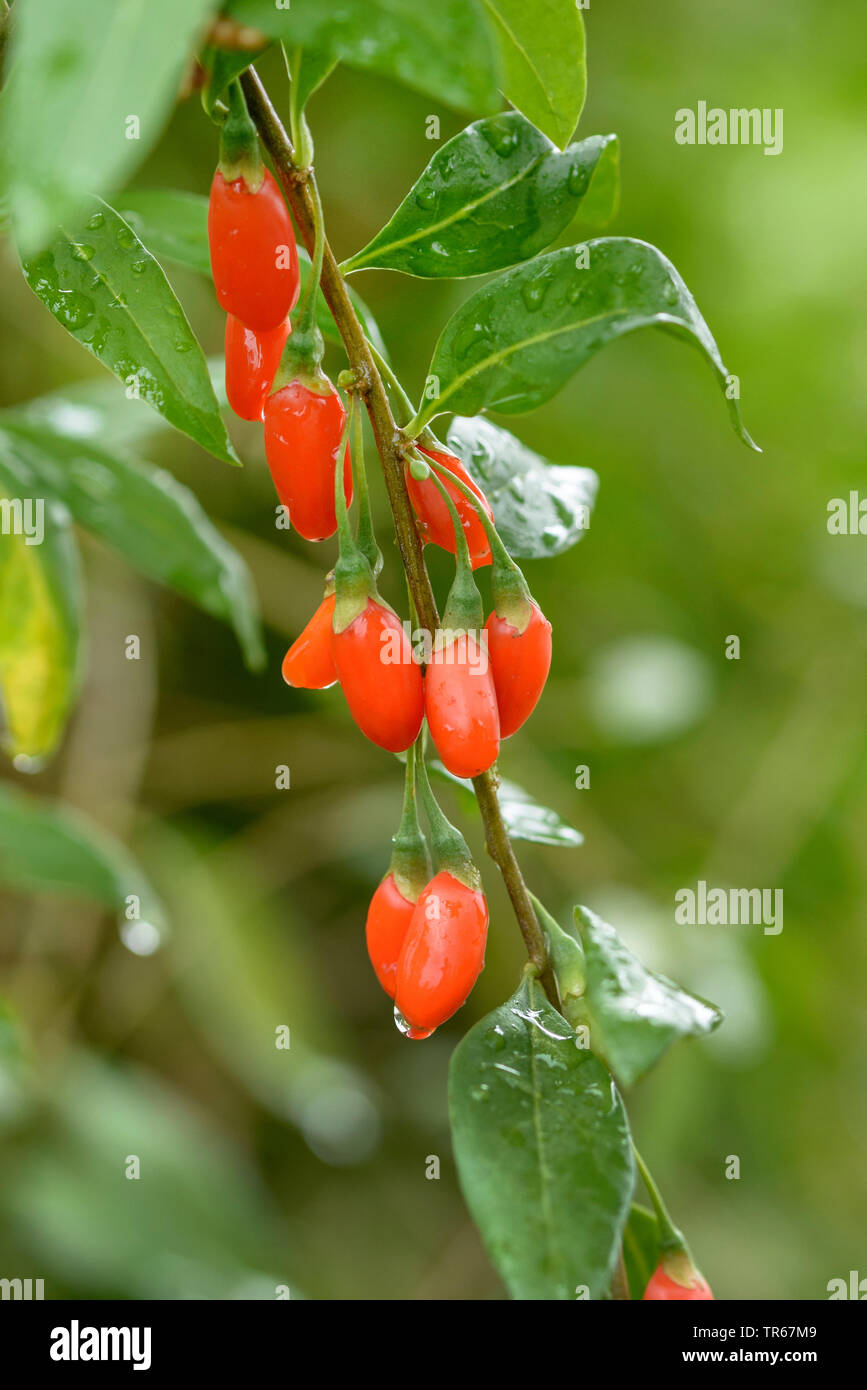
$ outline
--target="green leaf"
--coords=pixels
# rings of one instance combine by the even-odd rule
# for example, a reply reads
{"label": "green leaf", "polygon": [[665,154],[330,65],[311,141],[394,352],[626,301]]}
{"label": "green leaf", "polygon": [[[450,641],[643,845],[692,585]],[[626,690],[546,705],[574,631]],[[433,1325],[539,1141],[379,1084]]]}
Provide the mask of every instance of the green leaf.
{"label": "green leaf", "polygon": [[563,553],[584,537],[598,490],[598,476],[593,470],[577,466],[558,466],[539,456],[507,431],[480,417],[455,417],[447,434],[448,446],[461,458],[474,480],[481,486],[493,508],[497,529],[509,553],[520,558],[543,558]]}
{"label": "green leaf", "polygon": [[115,199],[118,213],[133,229],[141,241],[158,261],[168,260],[210,277],[211,271],[207,229],[208,197],[175,190],[136,190],[118,193]]}
{"label": "green leaf", "polygon": [[0,107],[0,146],[5,186],[22,255],[29,258],[46,245],[58,224],[74,218],[84,198],[120,183],[157,142],[176,96],[184,66],[191,56],[196,36],[214,5],[214,0],[89,0],[84,4],[70,4],[65,0],[42,0],[20,5],[15,10],[10,58],[14,67]]}
{"label": "green leaf", "polygon": [[30,468],[41,489],[64,502],[78,523],[103,539],[145,575],[176,590],[219,619],[230,623],[236,632],[249,666],[260,670],[265,659],[255,591],[246,565],[210,521],[193,494],[166,471],[110,452],[92,442],[65,435],[7,412],[0,414],[0,437],[11,451]]}
{"label": "green leaf", "polygon": [[[338,60],[329,52],[306,48],[297,52],[297,66],[294,70],[297,89],[294,95],[294,103],[297,110],[303,112],[310,98],[332,73]],[[290,57],[287,53],[287,64]]]}
{"label": "green leaf", "polygon": [[[701,349],[716,373],[721,388],[728,398],[729,377],[715,342],[686,285],[671,262],[650,244],[627,238],[600,238],[579,246],[552,251],[490,280],[459,308],[442,333],[427,376],[437,394],[428,400],[417,418],[419,426],[446,410],[471,416],[488,407],[510,414],[531,410],[553,397],[573,374],[601,348],[639,327],[658,326],[686,338]],[[737,399],[727,398],[734,428],[751,448],[758,449],[742,425]]]}
{"label": "green leaf", "polygon": [[140,901],[141,917],[160,929],[166,920],[159,898],[125,847],[87,818],[71,808],[29,794],[0,783],[0,880],[6,887],[25,892],[58,894],[94,900],[123,915],[127,897],[134,894]]}
{"label": "green leaf", "polygon": [[496,35],[501,67],[501,87],[506,97],[536,125],[561,147],[568,142],[578,122],[586,95],[586,63],[583,19],[575,0],[483,0]]}
{"label": "green leaf", "polygon": [[657,1219],[654,1213],[639,1204],[633,1204],[623,1234],[622,1242],[624,1259],[631,1297],[636,1301],[640,1301],[648,1282],[658,1263],[659,1257],[659,1236]]}
{"label": "green leaf", "polygon": [[0,528],[3,537],[0,549],[0,713],[5,724],[4,744],[19,768],[33,771],[57,749],[78,687],[82,592],[78,553],[68,511],[61,503],[45,498],[36,478],[0,443]]}
{"label": "green leaf", "polygon": [[420,5],[416,0],[340,0],[339,5],[323,5],[320,0],[292,0],[291,7],[277,9],[272,0],[232,0],[226,8],[233,18],[291,46],[320,49],[348,65],[383,73],[457,108],[493,111],[497,106],[495,54],[488,28],[477,0],[439,0],[435,6]]}
{"label": "green leaf", "polygon": [[[583,835],[567,823],[554,811],[540,804],[520,786],[506,779],[500,779],[498,786],[498,797],[502,814],[511,838],[556,847],[577,847],[584,843]],[[460,788],[467,794],[467,805],[478,808],[472,781],[454,776],[439,760],[432,760],[428,765],[430,771]]]}
{"label": "green leaf", "polygon": [[[142,242],[158,260],[165,259],[211,277],[207,230],[208,197],[170,190],[160,191],[143,190],[118,195],[119,208]],[[388,356],[380,331],[368,307],[357,293],[349,288],[349,295],[366,335],[383,356]],[[342,346],[342,340],[323,296],[320,291],[317,296],[317,322],[325,340],[333,345]],[[302,291],[311,271],[310,257],[304,248],[299,246],[298,255]]]}
{"label": "green leaf", "polygon": [[619,207],[620,195],[620,163],[619,138],[615,135],[589,137],[580,143],[591,151],[594,143],[600,142],[599,155],[591,170],[589,184],[584,193],[575,218],[576,223],[589,228],[602,228],[612,220]]}
{"label": "green leaf", "polygon": [[587,908],[575,907],[575,923],[585,955],[586,973],[586,1004],[594,1050],[603,1056],[622,1085],[629,1087],[659,1060],[669,1046],[680,1038],[709,1034],[723,1021],[720,1009],[643,966],[610,926]]}
{"label": "green leaf", "polygon": [[592,1299],[602,1298],[609,1285],[634,1184],[634,1170],[630,1133],[624,1107],[611,1078],[597,1058],[577,1046],[575,1033],[549,1003],[529,971],[514,996],[476,1025],[457,1047],[450,1066],[449,1101],[455,1156],[463,1193],[490,1255],[513,1297],[530,1300],[572,1300],[583,1285]]}
{"label": "green leaf", "polygon": [[203,110],[214,119],[221,102],[223,115],[227,108],[225,102],[227,88],[245,72],[249,66],[265,52],[269,46],[267,43],[252,49],[223,49],[209,45],[203,48],[199,60],[207,75],[201,94]]}
{"label": "green leaf", "polygon": [[85,347],[172,424],[218,458],[238,462],[220,415],[201,349],[162,270],[128,224],[103,200],[94,200],[94,208],[86,223],[72,235],[64,230],[54,245],[23,267],[29,285],[58,321]]}
{"label": "green leaf", "polygon": [[347,273],[369,267],[387,268],[422,277],[464,277],[488,273],[530,258],[549,246],[572,221],[593,186],[594,175],[617,142],[616,136],[593,137],[561,151],[518,112],[507,112],[473,123],[440,148],[383,230],[341,268]]}

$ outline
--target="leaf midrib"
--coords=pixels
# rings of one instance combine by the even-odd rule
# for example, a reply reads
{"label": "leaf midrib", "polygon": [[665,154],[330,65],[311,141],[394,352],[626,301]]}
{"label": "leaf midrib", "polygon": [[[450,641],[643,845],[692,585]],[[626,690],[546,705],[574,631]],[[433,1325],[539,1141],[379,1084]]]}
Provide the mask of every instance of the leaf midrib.
{"label": "leaf midrib", "polygon": [[[493,198],[509,190],[524,179],[530,177],[551,152],[543,151],[539,156],[521,170],[512,178],[498,185],[472,202],[464,204],[455,213],[421,229],[416,233],[400,238],[380,246],[372,242],[370,248],[378,258],[404,246],[408,246],[435,235],[444,228],[454,225],[469,216]],[[361,259],[366,254],[362,251],[348,261],[344,269],[347,274],[353,270],[364,268],[372,264],[369,260]],[[399,208],[395,217],[400,213]]]}

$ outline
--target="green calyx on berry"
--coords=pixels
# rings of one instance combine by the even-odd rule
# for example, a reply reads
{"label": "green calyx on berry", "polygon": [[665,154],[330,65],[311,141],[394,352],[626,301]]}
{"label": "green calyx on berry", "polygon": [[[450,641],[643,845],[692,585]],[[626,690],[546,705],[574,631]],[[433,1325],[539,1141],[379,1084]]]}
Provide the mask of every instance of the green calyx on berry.
{"label": "green calyx on berry", "polygon": [[[530,621],[535,606],[524,576],[520,568],[508,553],[495,526],[474,492],[453,472],[438,461],[434,466],[435,474],[447,478],[472,505],[484,530],[491,550],[492,560],[491,589],[494,611],[520,633],[525,631]],[[444,449],[442,445],[435,441],[437,448]]]}
{"label": "green calyx on berry", "polygon": [[285,345],[273,381],[270,394],[274,394],[294,380],[298,380],[311,391],[321,395],[331,394],[332,385],[322,368],[324,353],[324,341],[320,331],[315,323],[305,327],[294,327]]}
{"label": "green calyx on berry", "polygon": [[540,925],[545,933],[549,956],[556,980],[563,1015],[572,1026],[576,1027],[586,1022],[586,1013],[583,1000],[586,982],[583,950],[578,941],[563,929],[534,894],[530,893],[530,898]]}
{"label": "green calyx on berry", "polygon": [[248,113],[240,83],[234,80],[228,88],[228,111],[221,128],[218,168],[228,184],[242,178],[251,192],[258,192],[264,180],[265,170],[260,151],[257,133]]}
{"label": "green calyx on berry", "polygon": [[402,895],[410,902],[415,902],[430,879],[431,873],[426,841],[419,825],[415,783],[416,745],[411,745],[406,756],[406,774],[402,815],[399,827],[392,840],[393,848],[390,866],[390,871]]}
{"label": "green calyx on berry", "polygon": [[432,855],[436,871],[446,871],[473,892],[481,891],[481,878],[465,840],[458,829],[448,821],[437,802],[430,785],[423,751],[419,748],[416,760],[417,781],[429,827]]}

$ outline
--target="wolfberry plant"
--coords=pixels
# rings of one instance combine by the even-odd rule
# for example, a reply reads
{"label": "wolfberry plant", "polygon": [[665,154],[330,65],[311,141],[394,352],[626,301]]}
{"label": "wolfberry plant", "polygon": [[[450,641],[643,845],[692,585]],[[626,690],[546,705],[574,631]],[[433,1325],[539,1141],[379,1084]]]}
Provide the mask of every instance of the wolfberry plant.
{"label": "wolfberry plant", "polygon": [[[419,1043],[462,1008],[482,968],[489,922],[482,874],[431,786],[457,781],[474,791],[492,864],[502,875],[529,958],[512,997],[470,1029],[451,1059],[449,1098],[455,1158],[465,1199],[504,1282],[515,1298],[707,1299],[712,1296],[633,1145],[623,1097],[676,1040],[710,1032],[720,1011],[644,967],[609,925],[583,906],[563,925],[524,880],[512,841],[539,838],[538,820],[500,804],[497,755],[544,701],[553,634],[516,561],[555,556],[580,540],[596,495],[597,475],[568,461],[551,464],[486,417],[525,414],[549,400],[604,346],[641,327],[658,326],[696,346],[710,365],[742,440],[737,387],[687,286],[662,252],[640,239],[583,235],[611,218],[618,191],[617,137],[575,133],[585,96],[583,15],[573,0],[447,0],[428,8],[405,1],[231,0],[217,18],[210,0],[155,0],[126,28],[111,25],[114,0],[19,2],[12,11],[2,123],[7,208],[25,279],[47,310],[136,397],[223,462],[237,463],[204,358],[162,264],[209,273],[226,318],[225,393],[235,415],[263,423],[267,467],[291,525],[310,542],[338,541],[322,552],[324,598],[282,663],[286,686],[320,690],[337,683],[363,736],[405,763],[403,813],[365,922],[369,957],[402,1033]],[[8,748],[19,770],[39,768],[60,743],[81,671],[80,594],[74,523],[118,546],[135,566],[235,625],[249,664],[262,662],[258,618],[245,568],[183,487],[90,436],[87,469],[80,468],[80,424],[37,404],[4,413],[0,425],[0,487],[8,500],[39,493],[50,503],[44,546],[4,539],[0,570],[0,671]],[[306,105],[339,62],[391,76],[473,115],[470,124],[435,151],[382,231],[338,265],[328,240]],[[123,851],[49,803],[4,789],[0,818],[18,886],[64,883],[120,906],[134,894],[155,922],[162,908]],[[421,399],[412,400],[355,285],[371,267],[423,278],[475,281],[435,341]],[[215,168],[209,201],[182,190],[124,193],[124,181],[158,133],[182,77],[214,125]],[[397,613],[378,590],[382,564],[365,469],[365,415],[391,507],[375,524],[393,529],[406,580],[405,607]],[[448,594],[435,595],[424,560],[427,545],[455,556]],[[285,80],[267,92],[254,64],[270,45],[284,45]],[[58,117],[28,130],[28,111],[37,99]],[[477,578],[490,566],[491,606],[486,614]],[[634,1204],[639,1173],[652,1208]],[[330,378],[323,367],[326,340],[337,362]]]}

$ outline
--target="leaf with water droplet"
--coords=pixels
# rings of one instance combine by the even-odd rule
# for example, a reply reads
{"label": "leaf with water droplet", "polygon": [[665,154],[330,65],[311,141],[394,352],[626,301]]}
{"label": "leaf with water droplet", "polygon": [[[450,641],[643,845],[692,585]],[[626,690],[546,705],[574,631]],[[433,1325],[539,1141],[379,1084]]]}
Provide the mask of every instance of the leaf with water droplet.
{"label": "leaf with water droplet", "polygon": [[235,629],[249,667],[260,670],[265,660],[256,593],[244,561],[215,528],[193,494],[166,471],[104,447],[80,434],[65,435],[49,425],[9,411],[0,413],[0,445],[28,470],[40,496],[59,498],[79,524],[118,550],[130,564],[152,579],[170,587]]}
{"label": "leaf with water droplet", "polygon": [[497,528],[509,553],[520,558],[542,558],[562,553],[583,538],[589,524],[598,488],[598,477],[592,469],[575,466],[556,466],[527,447],[513,435],[482,417],[458,417],[451,422],[447,438],[448,445],[460,458],[485,493],[493,510]]}
{"label": "leaf with water droplet", "polygon": [[60,743],[79,683],[82,591],[79,557],[69,513],[62,504],[47,497],[28,467],[0,439],[0,518],[3,527],[0,548],[0,722],[3,726],[2,742],[19,771],[38,772]]}
{"label": "leaf with water droplet", "polygon": [[[420,427],[445,411],[472,416],[488,408],[511,414],[531,410],[555,396],[571,376],[603,347],[638,328],[658,326],[696,345],[713,368],[737,433],[749,447],[759,450],[742,424],[738,401],[729,394],[729,374],[715,342],[688,289],[672,263],[652,245],[629,238],[598,238],[578,247],[568,247],[548,253],[491,279],[458,309],[441,334],[427,376],[440,384],[437,397],[425,402],[416,422]],[[485,322],[488,348],[484,355],[467,351],[471,333],[479,322]],[[544,275],[546,287],[541,304],[525,301],[525,289],[537,287]]]}
{"label": "leaf with water droplet", "polygon": [[528,969],[515,996],[476,1025],[456,1048],[449,1071],[449,1103],[455,1155],[462,1190],[492,1259],[514,1299],[572,1300],[578,1285],[588,1285],[591,1298],[601,1299],[608,1289],[634,1184],[631,1138],[622,1100],[602,1062],[578,1045],[576,1034],[548,1002],[534,975]]}
{"label": "leaf with water droplet", "polygon": [[585,955],[586,989],[585,995],[592,1042],[624,1086],[631,1086],[659,1060],[670,1045],[679,1039],[707,1034],[720,1025],[723,1016],[719,1009],[666,978],[647,969],[629,949],[612,926],[585,907],[575,907],[575,926]]}
{"label": "leaf with water droplet", "polygon": [[[49,248],[23,267],[29,285],[61,324],[124,382],[136,377],[137,393],[172,424],[217,457],[237,463],[213,390],[202,351],[161,269],[127,223],[107,203],[98,202],[103,224],[89,231],[90,256],[84,261],[75,254],[82,239],[64,230]],[[98,329],[88,332],[88,325],[98,313],[105,316]]]}
{"label": "leaf with water droplet", "polygon": [[343,265],[344,273],[371,267],[391,269],[421,277],[465,277],[488,273],[527,259],[548,247],[574,219],[592,185],[594,172],[609,159],[618,142],[615,136],[593,137],[560,150],[516,110],[474,122],[439,149],[388,223],[366,247]]}

